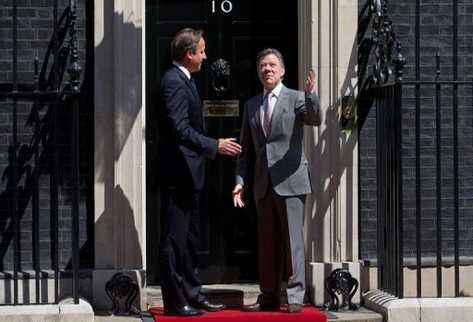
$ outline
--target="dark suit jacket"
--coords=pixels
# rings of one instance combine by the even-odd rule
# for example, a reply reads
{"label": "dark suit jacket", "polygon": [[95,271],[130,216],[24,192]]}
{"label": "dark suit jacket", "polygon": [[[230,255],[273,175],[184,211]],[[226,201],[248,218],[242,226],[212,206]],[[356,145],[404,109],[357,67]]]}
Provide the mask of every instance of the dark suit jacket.
{"label": "dark suit jacket", "polygon": [[259,199],[265,196],[269,177],[276,193],[282,196],[293,196],[309,194],[311,190],[307,161],[303,147],[303,132],[304,124],[314,126],[319,125],[321,121],[319,107],[319,99],[315,93],[306,97],[304,92],[293,90],[283,86],[273,111],[270,134],[267,138],[262,129],[260,108],[263,102],[263,97],[262,93],[248,100],[245,105],[240,140],[242,151],[238,158],[236,183],[244,184],[252,176],[255,199]]}
{"label": "dark suit jacket", "polygon": [[201,101],[195,88],[187,77],[178,67],[173,65],[162,77],[160,87],[158,112],[159,122],[159,164],[160,182],[169,187],[173,187],[199,190],[203,188],[205,177],[205,158],[215,158],[218,147],[218,141],[205,135],[204,131]]}

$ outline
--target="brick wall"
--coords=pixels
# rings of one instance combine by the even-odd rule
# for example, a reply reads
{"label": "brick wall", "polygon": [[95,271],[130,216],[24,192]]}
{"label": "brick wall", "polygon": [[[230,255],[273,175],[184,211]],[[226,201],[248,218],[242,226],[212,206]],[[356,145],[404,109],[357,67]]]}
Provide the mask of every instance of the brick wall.
{"label": "brick wall", "polygon": [[[32,197],[34,172],[39,173],[39,215],[40,261],[42,270],[50,268],[52,259],[51,252],[51,188],[52,158],[52,127],[48,120],[52,112],[52,105],[20,101],[18,105],[18,148],[19,180],[18,185],[20,229],[21,270],[33,269],[33,224]],[[41,68],[48,45],[52,38],[53,18],[53,1],[41,0],[18,0],[18,83],[32,83],[34,79],[34,57],[38,56]],[[11,177],[12,163],[11,156],[13,116],[12,111],[13,105],[11,101],[0,101],[0,270],[11,270],[13,257],[12,226],[12,193],[8,187],[12,182]],[[70,104],[63,102],[58,105],[59,132],[58,139],[59,162],[57,167],[59,188],[59,262],[61,268],[69,263],[71,256],[71,187],[70,183],[71,163],[71,121]],[[80,205],[81,261],[84,266],[92,265],[93,258],[91,250],[93,232],[90,229],[93,212],[89,210],[91,203],[91,172],[93,153],[90,148],[93,139],[92,134],[93,125],[91,95],[87,95],[88,87],[84,86],[81,100],[81,198]],[[12,83],[12,0],[0,0],[0,83]],[[77,1],[78,11],[77,29],[80,63],[83,80],[90,79],[84,75],[90,72],[86,67],[86,15],[85,0]],[[39,116],[43,133],[39,135],[34,133],[34,117],[36,111]],[[34,163],[34,143],[38,143],[39,166]],[[60,0],[59,4],[58,19],[69,1]],[[66,72],[65,81],[69,78]]]}
{"label": "brick wall", "polygon": [[[436,143],[435,92],[433,87],[424,87],[421,91],[421,117],[420,122],[421,158],[422,254],[426,264],[435,258],[436,244]],[[453,0],[421,0],[421,35],[420,40],[421,52],[420,67],[422,80],[431,80],[435,78],[435,53],[439,52],[441,59],[441,80],[453,79]],[[459,88],[458,130],[459,136],[459,205],[460,227],[460,256],[463,261],[469,261],[473,256],[473,245],[470,241],[473,235],[473,117],[472,86]],[[376,260],[376,156],[373,142],[375,142],[375,112],[373,108],[360,131],[360,252],[362,259]],[[415,99],[413,87],[403,89],[403,137],[402,141],[403,175],[404,241],[404,250],[408,260],[415,256],[415,207],[416,203],[415,186]],[[445,257],[453,257],[453,123],[452,104],[453,90],[451,86],[445,86],[441,92],[441,120],[442,216],[442,231],[443,237],[442,250]],[[403,1],[389,2],[389,11],[398,38],[401,42],[407,63],[404,73],[406,81],[415,79],[415,1]],[[459,74],[460,80],[471,80],[473,76],[473,3],[469,0],[459,0],[458,56]]]}

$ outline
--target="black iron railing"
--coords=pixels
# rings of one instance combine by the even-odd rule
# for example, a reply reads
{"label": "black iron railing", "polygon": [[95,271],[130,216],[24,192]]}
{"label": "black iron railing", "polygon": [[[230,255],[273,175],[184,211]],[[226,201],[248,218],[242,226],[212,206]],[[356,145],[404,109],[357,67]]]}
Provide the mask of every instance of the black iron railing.
{"label": "black iron railing", "polygon": [[[71,162],[71,245],[72,292],[75,304],[79,303],[79,118],[80,68],[78,62],[78,53],[76,31],[76,5],[74,0],[69,0],[69,5],[59,18],[58,13],[58,0],[53,1],[53,25],[52,36],[40,69],[38,57],[34,57],[34,78],[31,83],[19,83],[18,78],[18,0],[12,0],[11,34],[12,44],[12,69],[11,83],[0,84],[0,101],[4,102],[3,106],[11,106],[11,139],[9,149],[9,162],[7,174],[8,182],[4,196],[9,204],[10,218],[10,227],[4,230],[2,236],[3,242],[10,238],[13,245],[13,263],[11,272],[3,270],[2,274],[7,282],[11,278],[13,293],[8,295],[6,282],[4,291],[5,295],[5,304],[42,304],[51,302],[41,285],[46,270],[52,270],[54,277],[54,298],[52,302],[56,303],[60,300],[59,281],[62,272],[59,267],[60,235],[58,191],[59,186],[58,171],[62,166],[59,161],[59,110],[65,108],[71,109]],[[30,199],[32,206],[32,259],[35,283],[35,298],[29,298],[29,294],[19,294],[20,282],[28,283],[27,279],[32,275],[22,270],[21,260],[22,254],[22,231],[21,220],[25,205]],[[42,211],[40,200],[40,178],[45,172],[49,174],[49,195],[50,205],[45,210],[49,209],[51,234],[51,267],[41,267],[40,238],[40,218]],[[27,122],[34,124],[31,142],[26,146],[19,146],[18,133],[18,106],[27,102],[33,105]],[[27,169],[31,172],[26,177],[24,186],[20,189],[19,181]],[[32,169],[25,166],[28,160],[32,160]],[[66,71],[69,76],[69,81],[63,81]],[[23,291],[30,289],[23,284]]]}
{"label": "black iron railing", "polygon": [[397,295],[402,293],[403,278],[402,269],[403,265],[402,242],[402,169],[401,146],[401,113],[402,87],[400,83],[382,85],[372,89],[372,95],[374,95],[377,120],[376,125],[376,140],[377,154],[376,158],[377,180],[377,201],[378,263],[378,283],[384,291]]}
{"label": "black iron railing", "polygon": [[[402,160],[404,156],[402,148],[402,120],[403,106],[402,93],[410,88],[414,89],[416,106],[415,111],[415,160],[414,164],[415,184],[415,230],[409,231],[415,235],[415,259],[408,264],[416,268],[417,273],[416,292],[418,297],[423,297],[422,286],[422,272],[425,253],[421,247],[422,234],[427,230],[422,224],[423,209],[422,204],[424,189],[435,189],[435,198],[432,202],[435,208],[435,245],[428,248],[435,248],[435,262],[428,265],[436,268],[437,297],[444,296],[442,267],[454,264],[454,296],[460,296],[459,218],[459,158],[458,125],[459,121],[458,108],[458,88],[471,93],[471,105],[473,109],[473,81],[406,81],[377,87],[370,91],[375,99],[376,114],[377,166],[377,193],[378,265],[378,284],[380,289],[399,297],[403,297],[403,268],[407,265],[404,261],[409,256],[403,243],[405,230],[403,226],[403,199],[413,197],[403,195],[403,173]],[[427,88],[434,89],[435,131],[435,150],[433,163],[435,168],[435,187],[422,187],[421,135],[420,91]],[[446,256],[443,244],[449,240],[442,233],[447,230],[445,217],[449,213],[441,203],[445,200],[444,185],[445,176],[442,162],[446,157],[454,161],[449,165],[453,180],[453,227],[449,227],[453,236],[453,254]],[[443,143],[442,126],[443,119],[452,117],[453,127],[451,157],[442,152]],[[442,94],[446,88],[451,88],[455,96],[452,97],[453,106],[442,105]],[[446,115],[449,111],[453,115]]]}
{"label": "black iron railing", "polygon": [[[463,110],[473,109],[473,80],[462,81],[458,80],[458,2],[453,0],[453,80],[442,80],[441,73],[440,56],[436,55],[436,70],[435,79],[421,80],[420,59],[420,0],[416,0],[415,53],[415,79],[407,81],[402,79],[402,70],[405,63],[388,14],[387,1],[370,0],[364,8],[366,14],[360,21],[364,31],[369,20],[372,34],[362,42],[365,56],[360,59],[363,73],[371,58],[372,70],[370,75],[361,74],[362,84],[358,101],[359,114],[366,115],[370,108],[376,108],[376,139],[377,237],[378,288],[398,297],[405,297],[404,274],[406,265],[416,270],[415,292],[417,297],[425,296],[422,285],[423,270],[427,265],[436,269],[436,297],[445,296],[443,267],[452,265],[454,269],[454,296],[460,296],[460,190],[459,173],[462,147],[459,141],[459,132],[466,126],[460,127],[459,100],[461,95]],[[428,144],[430,165],[429,179],[433,178],[434,185],[427,186],[423,181],[426,166],[422,164],[426,146],[425,139],[431,139]],[[426,109],[433,112],[433,117],[429,115],[429,134],[425,134],[423,119]],[[427,211],[432,211],[429,218],[434,224],[430,227],[425,227],[425,218]],[[428,232],[430,243],[422,239]],[[407,200],[414,205],[408,207],[403,204]],[[405,159],[409,159],[410,165],[402,165]],[[414,223],[411,227],[405,227],[405,222]],[[451,179],[448,187],[448,192],[445,182]],[[409,184],[404,183],[406,178],[411,180]],[[434,190],[433,196],[426,195]],[[452,203],[447,208],[446,201]],[[435,260],[426,260],[428,256]],[[410,245],[404,244],[407,239]],[[426,200],[431,203],[426,206]],[[471,104],[466,103],[470,98]]]}

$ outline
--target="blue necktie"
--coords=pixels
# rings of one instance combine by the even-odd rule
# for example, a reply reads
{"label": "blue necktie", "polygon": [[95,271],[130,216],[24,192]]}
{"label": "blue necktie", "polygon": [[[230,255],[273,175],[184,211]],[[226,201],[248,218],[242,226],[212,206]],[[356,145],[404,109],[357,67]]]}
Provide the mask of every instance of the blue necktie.
{"label": "blue necktie", "polygon": [[195,81],[192,77],[190,80],[191,84],[191,85],[196,94],[198,94],[198,93]]}
{"label": "blue necktie", "polygon": [[[190,81],[192,89],[194,90],[196,97],[200,97],[199,96],[196,85],[194,78],[191,77]],[[204,117],[202,113],[201,112],[201,116],[202,126],[203,130],[206,131],[205,117]]]}

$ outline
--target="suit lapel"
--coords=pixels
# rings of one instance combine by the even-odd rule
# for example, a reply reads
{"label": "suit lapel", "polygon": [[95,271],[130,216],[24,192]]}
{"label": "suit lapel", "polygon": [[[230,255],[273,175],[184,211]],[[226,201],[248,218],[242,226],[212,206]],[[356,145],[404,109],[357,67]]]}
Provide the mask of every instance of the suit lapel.
{"label": "suit lapel", "polygon": [[184,82],[192,93],[197,102],[200,102],[200,98],[196,90],[191,81],[178,67],[174,65],[175,70],[176,68],[177,73],[179,76]]}
{"label": "suit lapel", "polygon": [[201,105],[202,103],[196,89],[190,80],[183,71],[181,71],[178,67],[174,65],[177,75],[189,88],[190,92],[192,93],[192,97],[190,97],[189,111],[188,112],[190,118],[194,113],[198,117],[197,121],[199,122],[199,128],[206,129],[205,120],[203,116]]}
{"label": "suit lapel", "polygon": [[261,118],[261,107],[263,103],[263,94],[261,93],[256,97],[254,106],[252,108],[253,112],[252,113],[252,121],[254,126],[263,138],[264,138],[264,133],[262,129]]}

